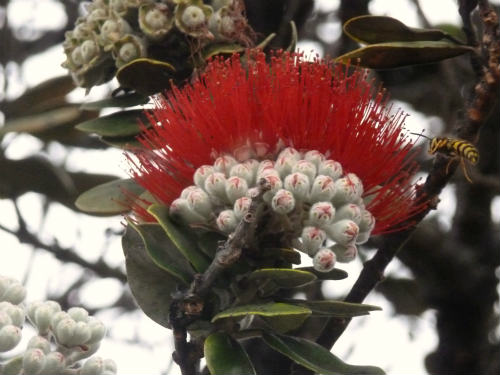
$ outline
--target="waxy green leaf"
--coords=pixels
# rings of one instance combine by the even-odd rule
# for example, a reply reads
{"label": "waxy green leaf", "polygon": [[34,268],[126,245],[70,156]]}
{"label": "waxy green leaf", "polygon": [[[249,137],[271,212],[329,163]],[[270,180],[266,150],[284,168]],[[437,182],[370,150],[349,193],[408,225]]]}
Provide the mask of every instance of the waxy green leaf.
{"label": "waxy green leaf", "polygon": [[150,258],[156,266],[169,273],[187,285],[191,282],[194,272],[189,263],[173,242],[166,235],[162,227],[158,224],[134,224],[129,221],[128,225],[134,228],[140,235],[144,243],[145,249]]}
{"label": "waxy green leaf", "polygon": [[322,301],[292,300],[286,299],[284,302],[309,308],[312,312],[312,315],[345,318],[349,318],[357,316],[367,315],[371,311],[381,310],[381,308],[373,305],[352,303],[337,301],[330,301],[328,300]]}
{"label": "waxy green leaf", "polygon": [[458,56],[473,51],[471,47],[460,45],[445,41],[418,41],[416,42],[393,42],[374,44],[349,52],[336,58],[335,62],[345,63],[352,62],[361,66],[374,69],[388,69],[420,64],[434,63],[449,58]]}
{"label": "waxy green leaf", "polygon": [[270,347],[288,357],[297,363],[317,373],[325,375],[381,375],[386,373],[381,369],[374,366],[355,366],[347,364],[331,353],[323,347],[315,343],[302,338],[267,333],[263,333],[263,339]]}
{"label": "waxy green leaf", "polygon": [[150,97],[133,92],[122,95],[91,102],[83,103],[80,108],[84,110],[99,110],[99,109],[116,107],[123,108],[146,104],[149,100]]}
{"label": "waxy green leaf", "polygon": [[251,375],[256,374],[255,370],[247,354],[241,345],[228,334],[221,332],[216,332],[207,337],[204,343],[204,353],[208,368],[211,375]]}
{"label": "waxy green leaf", "polygon": [[347,272],[343,270],[335,268],[328,272],[321,272],[316,270],[312,267],[299,267],[294,269],[305,271],[312,273],[320,280],[341,280],[347,278],[348,276]]}
{"label": "waxy green leaf", "polygon": [[119,179],[95,187],[81,194],[76,200],[75,205],[82,211],[94,214],[107,215],[114,215],[130,211],[131,197],[138,196],[144,191],[144,188],[139,185],[132,179]]}
{"label": "waxy green leaf", "polygon": [[315,275],[309,272],[301,270],[294,269],[278,268],[266,268],[253,271],[249,276],[249,280],[270,280],[274,282],[278,287],[285,288],[293,288],[305,285],[314,281],[317,279]]}
{"label": "waxy green leaf", "polygon": [[109,115],[103,116],[80,123],[75,127],[79,130],[89,133],[94,133],[100,136],[107,137],[125,137],[138,135],[141,131],[140,122],[146,126],[150,123],[149,122],[145,115],[143,110],[131,110],[129,111],[122,111],[113,113]]}
{"label": "waxy green leaf", "polygon": [[117,79],[121,86],[126,88],[133,89],[143,95],[149,95],[164,91],[165,90],[170,87],[170,81],[175,78],[175,68],[170,64],[163,61],[145,58],[139,58],[128,63],[120,68],[116,74]]}
{"label": "waxy green leaf", "polygon": [[396,42],[433,41],[446,40],[453,41],[456,39],[449,34],[439,29],[429,29],[413,28],[409,27],[400,21],[391,17],[383,16],[362,15],[348,20],[343,26],[344,32],[352,39],[363,44],[372,44],[390,42]]}
{"label": "waxy green leaf", "polygon": [[197,246],[195,239],[193,238],[194,234],[188,227],[183,227],[171,221],[169,217],[168,208],[162,205],[154,204],[149,207],[148,212],[156,219],[172,242],[192,265],[193,265],[197,272],[201,273],[204,272],[210,263],[208,259],[202,251]]}

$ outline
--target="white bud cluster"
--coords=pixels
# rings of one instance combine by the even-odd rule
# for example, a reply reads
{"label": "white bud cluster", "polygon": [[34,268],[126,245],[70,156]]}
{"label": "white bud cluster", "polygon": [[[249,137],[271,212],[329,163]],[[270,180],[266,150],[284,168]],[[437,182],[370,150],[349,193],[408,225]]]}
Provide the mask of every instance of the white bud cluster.
{"label": "white bud cluster", "polygon": [[180,197],[171,204],[170,213],[188,223],[213,223],[224,233],[231,233],[248,210],[251,202],[257,191],[256,182],[263,178],[269,183],[271,189],[262,197],[277,217],[298,214],[305,219],[300,223],[301,227],[293,229],[300,234],[300,241],[295,242],[298,248],[313,258],[314,267],[318,270],[326,272],[332,269],[336,261],[348,262],[354,259],[357,253],[356,244],[361,244],[367,241],[375,225],[375,217],[366,209],[362,196],[364,191],[361,179],[353,173],[345,173],[340,163],[334,160],[328,159],[318,151],[300,152],[290,147],[282,150],[275,160],[237,159],[227,154],[216,159],[213,165],[204,165],[197,169],[193,179],[195,185],[185,188]]}
{"label": "white bud cluster", "polygon": [[[71,308],[67,311],[62,311],[60,305],[54,301],[34,302],[25,306],[23,302],[26,295],[26,289],[17,281],[0,275],[0,352],[9,351],[18,345],[21,339],[22,328],[26,315],[38,333],[29,340],[25,352],[5,362],[0,364],[1,373],[10,374],[34,374],[47,375],[63,373],[71,373],[77,375],[109,375],[116,374],[116,366],[114,361],[97,357],[88,358],[98,350],[106,331],[103,323],[97,319],[90,316],[85,309],[77,307]],[[75,362],[89,358],[79,369],[74,368]]]}

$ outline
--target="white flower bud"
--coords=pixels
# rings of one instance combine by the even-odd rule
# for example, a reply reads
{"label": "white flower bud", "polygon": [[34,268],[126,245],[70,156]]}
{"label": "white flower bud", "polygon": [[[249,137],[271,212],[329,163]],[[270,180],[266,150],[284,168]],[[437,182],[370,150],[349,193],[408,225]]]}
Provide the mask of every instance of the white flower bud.
{"label": "white flower bud", "polygon": [[91,61],[99,52],[99,50],[97,44],[92,40],[86,40],[80,45],[81,53],[84,63],[87,63]]}
{"label": "white flower bud", "polygon": [[237,165],[238,164],[237,160],[233,157],[229,155],[226,155],[219,157],[215,160],[214,164],[214,168],[216,172],[218,172],[222,173],[227,177],[228,177],[233,166]]}
{"label": "white flower bud", "polygon": [[202,223],[206,221],[206,218],[199,214],[189,207],[187,200],[182,198],[175,199],[170,205],[169,212],[172,217],[181,219],[188,223]]}
{"label": "white flower bud", "polygon": [[45,364],[40,374],[46,375],[61,374],[66,365],[66,361],[64,355],[59,352],[51,352],[45,355]]}
{"label": "white flower bud", "polygon": [[274,195],[278,190],[282,188],[282,183],[281,179],[277,176],[270,174],[262,178],[264,178],[269,184],[270,184],[271,188],[270,190],[265,193],[264,192],[263,198],[265,202],[269,203]]}
{"label": "white flower bud", "polygon": [[45,355],[43,351],[39,349],[29,349],[24,353],[23,360],[23,369],[25,374],[35,375],[41,372],[45,364]]}
{"label": "white flower bud", "polygon": [[337,179],[341,176],[343,172],[341,164],[336,161],[330,159],[324,161],[320,163],[318,171],[318,175],[325,175],[330,177],[335,180]]}
{"label": "white flower bud", "polygon": [[0,352],[8,351],[12,349],[20,342],[21,338],[21,330],[19,327],[12,325],[6,325],[0,329]]}
{"label": "white flower bud", "polygon": [[78,46],[71,51],[71,61],[77,66],[81,66],[84,64],[84,60],[82,54],[81,48]]}
{"label": "white flower bud", "polygon": [[249,183],[249,185],[253,184],[255,181],[257,175],[257,171],[259,167],[260,163],[257,160],[253,159],[249,159],[245,161],[244,160],[243,164],[248,167],[252,174],[251,180]]}
{"label": "white flower bud", "polygon": [[64,311],[60,311],[56,313],[52,316],[52,317],[50,325],[53,331],[56,328],[60,321],[64,320],[65,319],[71,319],[68,313]]}
{"label": "white flower bud", "polygon": [[207,217],[212,213],[212,206],[210,198],[206,192],[200,188],[196,188],[191,190],[188,194],[186,198],[189,208],[202,216]]}
{"label": "white flower bud", "polygon": [[356,194],[359,198],[363,195],[364,190],[362,181],[356,174],[352,173],[348,173],[345,177],[351,180],[354,185]]}
{"label": "white flower bud", "polygon": [[269,160],[264,160],[259,163],[259,164],[256,171],[256,176],[260,176],[263,172],[269,169],[275,170],[274,169],[275,164],[273,161]]}
{"label": "white flower bud", "polygon": [[225,190],[226,178],[224,173],[219,172],[215,172],[207,177],[205,181],[205,191],[212,197],[223,202],[227,202],[227,198]]}
{"label": "white flower bud", "polygon": [[220,213],[216,220],[217,227],[223,232],[226,233],[231,233],[236,228],[238,221],[233,211],[234,210],[225,210],[221,212]]}
{"label": "white flower bud", "polygon": [[91,337],[87,342],[87,344],[93,344],[102,340],[104,337],[106,333],[106,329],[103,323],[99,320],[94,318],[90,318],[88,324],[89,327],[91,332]]}
{"label": "white flower bud", "polygon": [[48,332],[54,312],[50,305],[43,304],[36,309],[34,316],[34,324],[38,330],[39,334],[44,335]]}
{"label": "white flower bud", "polygon": [[308,197],[310,188],[311,187],[310,182],[311,180],[305,174],[298,172],[293,173],[285,177],[284,184],[284,188],[290,191],[294,196],[298,200],[304,200]]}
{"label": "white flower bud", "polygon": [[194,185],[192,185],[183,189],[181,193],[180,198],[187,199],[188,194],[192,191],[195,191],[200,188],[199,187]]}
{"label": "white flower bud", "polygon": [[33,336],[29,341],[27,345],[27,348],[35,349],[39,349],[45,354],[49,353],[51,349],[50,343],[46,338],[39,336]]}
{"label": "white flower bud", "polygon": [[312,205],[309,212],[309,225],[316,226],[320,227],[328,225],[332,223],[335,217],[335,207],[329,202],[318,202]]}
{"label": "white flower bud", "polygon": [[249,189],[248,190],[246,194],[246,198],[247,197],[251,199],[252,199],[258,196],[259,192],[259,188],[257,187],[253,187]]}
{"label": "white flower bud", "polygon": [[350,262],[356,258],[357,254],[357,248],[356,246],[352,244],[344,246],[345,245],[336,244],[330,248],[336,254],[336,258],[338,262],[342,263],[346,263]]}
{"label": "white flower bud", "polygon": [[302,154],[298,151],[295,149],[291,147],[288,147],[284,149],[279,153],[278,158],[283,157],[290,157],[296,161],[298,161],[302,158]]}
{"label": "white flower bud", "polygon": [[237,219],[237,220],[241,220],[246,214],[247,213],[252,201],[252,199],[248,197],[241,197],[235,201],[233,208],[233,211]]}
{"label": "white flower bud", "polygon": [[104,370],[109,372],[113,374],[116,374],[117,370],[117,367],[115,362],[111,359],[105,359],[103,363],[103,366]]}
{"label": "white flower bud", "polygon": [[205,14],[202,9],[196,6],[192,5],[187,7],[186,8],[181,17],[182,23],[188,27],[188,28],[193,29],[197,28],[203,25],[206,20]]}
{"label": "white flower bud", "polygon": [[322,247],[326,239],[326,234],[323,230],[316,227],[310,226],[306,226],[303,230],[301,236],[304,251],[306,251],[310,256],[314,256],[318,250]]}
{"label": "white flower bud", "polygon": [[327,272],[331,271],[334,267],[336,262],[336,256],[334,252],[328,248],[321,248],[314,256],[313,261],[313,265],[314,269],[320,272]]}
{"label": "white flower bud", "polygon": [[157,8],[153,8],[153,9],[148,10],[144,17],[145,23],[151,28],[155,30],[158,30],[164,27],[169,24],[168,19],[166,13]]}
{"label": "white flower bud", "polygon": [[[8,315],[10,321],[11,322],[7,324],[12,324],[19,327],[23,325],[25,318],[25,313],[23,308],[19,306],[13,304],[9,302],[4,301],[0,303],[0,313],[4,313]],[[2,326],[1,319],[0,320],[0,327]]]}
{"label": "white flower bud", "polygon": [[336,220],[347,219],[349,219],[353,221],[357,224],[359,225],[361,221],[362,217],[362,212],[360,207],[355,204],[351,203],[349,203],[344,205],[339,208],[337,208],[336,215]]}
{"label": "white flower bud", "polygon": [[356,244],[364,244],[364,243],[368,242],[369,239],[371,235],[371,232],[360,232],[357,237],[356,240]]}
{"label": "white flower bud", "polygon": [[127,63],[141,56],[141,52],[136,44],[135,44],[131,42],[126,42],[120,47],[118,51],[118,55],[119,59],[123,61],[123,63]]}
{"label": "white flower bud", "polygon": [[299,160],[292,168],[292,172],[299,172],[305,174],[309,179],[309,181],[314,181],[315,177],[316,177],[317,169],[314,164],[308,161],[304,160]]}
{"label": "white flower bud", "polygon": [[43,306],[44,305],[51,309],[51,310],[54,314],[60,311],[61,311],[61,307],[59,303],[55,301],[49,300],[44,302],[43,301]]}
{"label": "white flower bud", "polygon": [[337,205],[354,202],[358,200],[361,196],[360,191],[362,192],[362,186],[359,185],[360,180],[351,178],[346,176],[335,181],[336,187],[336,193],[333,198],[333,202]]}
{"label": "white flower bud", "polygon": [[73,335],[70,346],[76,346],[86,344],[91,338],[91,332],[90,328],[87,323],[86,323],[82,321],[78,321],[80,322],[76,322]]}
{"label": "white flower bud", "polygon": [[317,169],[319,168],[321,163],[326,160],[325,156],[323,154],[316,150],[312,150],[307,152],[306,152],[304,156],[304,160],[308,161],[314,164]]}
{"label": "white flower bud", "polygon": [[234,203],[237,199],[243,197],[246,193],[248,189],[248,185],[245,179],[235,176],[226,179],[226,194],[230,202],[230,203]]}
{"label": "white flower bud", "polygon": [[206,178],[215,172],[213,166],[208,165],[204,165],[200,167],[195,171],[193,179],[196,186],[203,188],[205,187],[205,182]]}
{"label": "white flower bud", "polygon": [[272,209],[279,214],[287,214],[291,212],[295,207],[295,199],[293,195],[290,191],[283,189],[279,189],[273,197],[271,203]]}
{"label": "white flower bud", "polygon": [[291,173],[292,173],[292,169],[293,167],[297,162],[297,161],[294,157],[290,156],[281,156],[276,159],[275,167],[278,172],[282,178],[283,178]]}
{"label": "white flower bud", "polygon": [[245,164],[236,164],[231,168],[230,175],[231,177],[235,176],[244,179],[247,183],[249,185],[253,183],[253,171],[251,170],[249,165]]}
{"label": "white flower bud", "polygon": [[5,311],[0,310],[0,328],[1,328],[7,325],[12,325],[12,320],[7,312]]}
{"label": "white flower bud", "polygon": [[375,218],[369,211],[365,209],[366,210],[362,210],[361,215],[361,221],[359,225],[360,232],[371,232],[375,226],[376,222]]}
{"label": "white flower bud", "polygon": [[330,176],[322,175],[318,175],[315,179],[312,185],[310,195],[310,202],[326,201],[330,201],[335,194],[336,190],[336,186],[334,180]]}
{"label": "white flower bud", "polygon": [[35,320],[35,314],[38,307],[43,305],[43,302],[39,301],[35,301],[37,302],[32,302],[28,304],[27,309],[27,315],[30,321],[34,324]]}
{"label": "white flower bud", "polygon": [[6,289],[1,299],[3,301],[9,302],[15,305],[20,304],[25,299],[26,295],[26,289],[19,282],[15,281],[10,283],[10,284]]}
{"label": "white flower bud", "polygon": [[89,359],[84,363],[81,369],[80,374],[81,375],[96,375],[101,374],[104,368],[103,358],[97,356]]}
{"label": "white flower bud", "polygon": [[77,323],[71,318],[67,318],[60,321],[57,325],[54,330],[55,337],[59,344],[66,346],[72,346],[73,341],[73,337],[75,329]]}
{"label": "white flower bud", "polygon": [[356,223],[351,220],[345,219],[338,221],[327,227],[324,228],[329,238],[341,245],[345,246],[354,243],[359,232],[359,228]]}

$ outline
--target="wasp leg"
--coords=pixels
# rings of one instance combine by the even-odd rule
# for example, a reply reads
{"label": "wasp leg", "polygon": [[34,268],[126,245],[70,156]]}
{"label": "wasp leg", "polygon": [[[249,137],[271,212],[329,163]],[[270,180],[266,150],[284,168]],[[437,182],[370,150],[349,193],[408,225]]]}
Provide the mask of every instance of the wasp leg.
{"label": "wasp leg", "polygon": [[446,169],[446,175],[448,175],[449,169],[449,168],[451,164],[455,159],[453,156],[452,158],[450,158],[447,164]]}
{"label": "wasp leg", "polygon": [[469,176],[467,171],[467,167],[464,158],[460,158],[460,162],[464,175],[469,182],[472,183],[473,183],[472,179]]}

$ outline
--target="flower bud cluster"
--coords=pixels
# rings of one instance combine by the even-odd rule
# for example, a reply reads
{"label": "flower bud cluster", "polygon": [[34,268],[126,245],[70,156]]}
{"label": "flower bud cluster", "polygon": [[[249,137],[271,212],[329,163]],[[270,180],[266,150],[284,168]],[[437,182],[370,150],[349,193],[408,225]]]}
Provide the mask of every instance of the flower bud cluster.
{"label": "flower bud cluster", "polygon": [[[71,369],[71,373],[78,375],[109,375],[116,374],[116,366],[113,360],[96,357],[88,358],[97,351],[106,332],[104,325],[98,319],[91,317],[85,309],[77,307],[71,308],[66,312],[61,310],[60,305],[54,301],[36,302],[28,304],[26,308],[23,302],[26,295],[26,289],[16,280],[0,276],[0,352],[8,351],[17,346],[21,339],[22,328],[26,315],[38,333],[29,340],[25,352],[1,364],[2,373],[17,374],[39,374],[44,375],[65,373]],[[74,369],[75,362],[89,358],[79,369]]]}
{"label": "flower bud cluster", "polygon": [[180,197],[171,203],[170,212],[173,217],[177,217],[188,223],[197,223],[214,224],[221,231],[228,234],[234,231],[238,223],[248,210],[252,199],[256,193],[256,184],[261,178],[266,180],[272,188],[262,196],[275,217],[279,220],[296,223],[293,232],[297,237],[294,244],[297,248],[312,257],[314,266],[317,270],[326,272],[332,269],[336,261],[348,262],[354,259],[357,253],[356,244],[361,244],[367,241],[375,225],[375,218],[366,208],[362,197],[364,192],[362,182],[356,174],[344,172],[341,164],[316,151],[300,152],[292,148],[284,148],[274,160],[267,159],[259,160],[251,158],[241,161],[229,155],[219,156],[212,165],[204,165],[197,169],[193,177],[195,185],[185,188]]}
{"label": "flower bud cluster", "polygon": [[[214,0],[212,4],[197,0],[111,0],[107,1],[95,0],[87,5],[85,16],[78,18],[74,29],[65,34],[64,48],[67,60],[62,65],[69,69],[78,85],[88,88],[105,82],[113,77],[115,70],[135,59],[145,57],[164,59],[166,53],[162,51],[162,57],[155,57],[153,51],[168,50],[170,45],[176,50],[175,55],[191,56],[194,50],[179,51],[180,46],[192,46],[203,47],[211,43],[230,42],[250,46],[253,34],[244,15],[243,0]],[[192,39],[196,39],[197,43],[193,43]]]}

